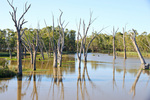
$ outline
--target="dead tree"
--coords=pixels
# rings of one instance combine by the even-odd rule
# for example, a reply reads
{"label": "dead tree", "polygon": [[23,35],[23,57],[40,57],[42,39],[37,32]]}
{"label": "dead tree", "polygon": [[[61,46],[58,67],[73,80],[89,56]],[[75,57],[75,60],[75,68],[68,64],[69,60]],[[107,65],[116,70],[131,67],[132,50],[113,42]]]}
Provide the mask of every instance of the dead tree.
{"label": "dead tree", "polygon": [[124,51],[124,59],[127,59],[126,52],[126,48],[125,35],[125,29],[123,27],[123,39]]}
{"label": "dead tree", "polygon": [[136,42],[136,32],[133,28],[132,31],[134,32],[130,32],[131,37],[129,38],[131,39],[135,49],[137,52],[141,62],[142,65],[143,63],[143,69],[148,69],[149,68],[149,64],[147,64],[139,49],[139,48]]}
{"label": "dead tree", "polygon": [[115,31],[115,28],[113,26],[113,59],[116,59],[115,46],[115,34],[117,33],[118,29]]}
{"label": "dead tree", "polygon": [[[92,24],[96,19],[96,18],[92,20],[92,14],[93,14],[91,11],[90,16],[89,22],[87,28],[84,26],[86,26],[84,20],[83,21],[83,51],[84,61],[87,62],[87,58],[88,50],[90,46],[90,45],[95,38],[96,38],[97,34],[100,34],[101,32],[104,28],[103,28],[98,32],[95,34],[93,34],[91,39],[87,44],[87,40],[85,39],[87,39],[87,35],[90,27]],[[86,29],[85,30],[85,28],[86,28]]]}
{"label": "dead tree", "polygon": [[[81,18],[80,20],[78,29],[77,40],[77,52],[78,64],[78,68],[81,68],[81,56],[83,45],[83,40],[81,35],[80,32]],[[79,39],[81,39],[80,43],[80,47],[79,44]]]}
{"label": "dead tree", "polygon": [[22,41],[22,45],[23,45],[25,49],[26,47],[26,50],[30,53],[31,63],[32,65],[33,63],[33,51],[32,47],[33,47],[30,39],[28,38],[31,37],[29,33],[28,36],[25,34],[23,34],[22,38],[21,36]]}
{"label": "dead tree", "polygon": [[[53,32],[52,42],[53,48],[53,59],[54,57],[53,61],[54,59],[53,63],[53,67],[57,67],[57,63],[60,64],[58,66],[61,67],[62,63],[62,52],[64,48],[64,42],[65,34],[64,30],[67,25],[69,23],[67,23],[64,28],[64,23],[65,21],[62,22],[61,19],[63,13],[60,9],[61,13],[59,17],[58,24],[59,31],[58,29],[59,33],[59,37],[57,43],[54,37],[55,28],[54,27],[54,15],[53,18],[53,30],[52,28]],[[51,39],[50,34],[50,30],[49,32],[48,27],[47,29],[49,33],[50,41]],[[47,27],[47,25],[45,26]],[[46,25],[46,22],[45,23]]]}
{"label": "dead tree", "polygon": [[64,26],[64,23],[65,21],[62,22],[61,18],[62,20],[62,16],[63,12],[60,10],[61,13],[59,17],[59,37],[57,45],[58,59],[57,57],[58,63],[58,67],[61,67],[62,63],[62,52],[64,48],[64,44],[65,34],[64,30],[68,23]]}
{"label": "dead tree", "polygon": [[[90,27],[92,23],[96,20],[96,18],[92,20],[92,13],[90,13],[90,18],[87,28],[84,26],[86,26],[84,20],[83,21],[83,37],[80,32],[81,22],[81,18],[80,20],[78,29],[77,44],[77,52],[78,62],[78,66],[80,69],[81,57],[81,53],[83,49],[83,51],[84,61],[87,62],[87,58],[88,50],[90,46],[90,45],[94,39],[95,39],[97,35],[95,34],[93,34],[91,39],[88,44],[87,42],[86,38],[87,40],[87,35]],[[81,41],[80,48],[80,54],[79,51],[79,39],[81,40],[80,43]],[[105,28],[103,28],[96,34],[98,34]]]}
{"label": "dead tree", "polygon": [[54,26],[54,15],[53,18],[53,67],[57,67],[57,48],[55,43],[54,34],[55,29]]}
{"label": "dead tree", "polygon": [[86,43],[87,42],[86,39],[89,29],[91,25],[96,19],[96,18],[92,20],[92,11],[90,14],[90,17],[88,25],[86,29],[85,28],[85,23],[83,19],[83,51],[84,61],[87,62],[87,53],[90,45],[94,39],[95,39],[96,35],[94,37],[94,34],[88,44],[87,46]]}
{"label": "dead tree", "polygon": [[[40,32],[39,28],[37,31],[36,29],[35,35],[33,37],[31,36],[30,35],[29,33],[28,36],[25,34],[23,35],[22,39],[22,43],[23,45],[30,54],[32,66],[34,71],[35,69],[36,71],[36,58],[37,52],[39,45],[39,30]],[[27,38],[29,37],[32,37],[31,39]]]}
{"label": "dead tree", "polygon": [[[37,33],[35,39],[33,41],[33,70],[36,70],[36,58],[37,52],[39,45],[39,30],[37,30]],[[34,43],[35,42],[37,43]]]}
{"label": "dead tree", "polygon": [[17,13],[17,7],[15,8],[12,3],[14,2],[10,3],[9,0],[7,0],[7,1],[13,10],[14,11],[10,12],[10,14],[15,25],[15,26],[17,33],[17,61],[18,71],[18,75],[20,75],[21,77],[22,73],[22,60],[21,56],[22,58],[21,54],[22,56],[21,51],[21,44],[22,40],[21,42],[21,37],[24,32],[23,30],[21,33],[22,27],[26,22],[27,24],[27,21],[25,21],[24,16],[27,12],[31,6],[31,3],[28,7],[26,2],[25,6],[25,10],[19,19],[17,20],[16,16],[17,17],[16,11]]}

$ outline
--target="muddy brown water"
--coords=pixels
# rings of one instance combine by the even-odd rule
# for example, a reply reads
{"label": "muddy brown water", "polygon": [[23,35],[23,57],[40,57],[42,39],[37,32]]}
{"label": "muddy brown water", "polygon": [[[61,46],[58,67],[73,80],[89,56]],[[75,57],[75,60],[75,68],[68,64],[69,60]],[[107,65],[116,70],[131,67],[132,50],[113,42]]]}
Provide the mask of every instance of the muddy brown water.
{"label": "muddy brown water", "polygon": [[[150,100],[150,71],[148,70],[140,70],[140,60],[137,58],[131,57],[124,61],[123,57],[118,57],[114,62],[112,56],[107,54],[93,53],[88,53],[88,59],[87,63],[81,62],[81,69],[78,69],[78,64],[77,60],[76,55],[68,55],[63,58],[63,67],[59,68],[52,68],[52,59],[43,61],[37,61],[37,69],[42,69],[42,71],[37,71],[35,72],[31,71],[27,71],[23,72],[23,77],[19,78],[15,77],[10,79],[0,79],[0,100]],[[31,67],[29,62],[31,61],[27,60],[23,62],[23,68],[27,68]],[[12,68],[16,66],[16,61],[8,61],[8,66]],[[150,63],[150,59],[146,58],[146,61]]]}

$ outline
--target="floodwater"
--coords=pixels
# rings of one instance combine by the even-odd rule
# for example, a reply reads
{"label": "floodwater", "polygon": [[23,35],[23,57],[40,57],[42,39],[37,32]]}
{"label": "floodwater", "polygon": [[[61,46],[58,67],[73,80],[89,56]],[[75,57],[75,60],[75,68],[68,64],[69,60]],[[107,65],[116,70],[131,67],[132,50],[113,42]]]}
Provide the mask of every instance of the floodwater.
{"label": "floodwater", "polygon": [[[88,59],[87,63],[81,62],[81,69],[78,69],[78,63],[75,55],[68,55],[63,58],[63,67],[59,68],[52,68],[52,59],[43,61],[37,61],[37,69],[44,69],[41,71],[35,71],[37,72],[29,71],[23,71],[23,77],[19,78],[15,77],[10,79],[0,79],[0,100],[150,100],[150,71],[148,70],[140,70],[140,59],[132,57],[124,61],[123,57],[118,57],[114,62],[112,56],[107,54],[93,53],[88,53]],[[23,67],[25,68],[30,67],[30,60],[25,60],[27,61],[23,61]],[[16,66],[16,61],[9,61],[9,67],[13,67]],[[146,60],[149,64],[150,60],[147,58]]]}

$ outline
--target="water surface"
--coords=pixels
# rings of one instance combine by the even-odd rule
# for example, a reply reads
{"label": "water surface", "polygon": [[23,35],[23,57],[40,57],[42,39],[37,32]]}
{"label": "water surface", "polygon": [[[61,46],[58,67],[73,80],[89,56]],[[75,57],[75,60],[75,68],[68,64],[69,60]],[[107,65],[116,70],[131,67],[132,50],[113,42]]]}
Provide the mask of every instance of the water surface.
{"label": "water surface", "polygon": [[[140,70],[140,59],[132,57],[124,61],[123,57],[118,57],[114,62],[112,56],[107,54],[93,53],[88,53],[88,60],[86,64],[82,61],[81,65],[81,69],[78,69],[78,63],[75,55],[70,55],[63,57],[63,67],[59,68],[52,68],[52,59],[43,61],[37,61],[37,69],[43,69],[45,70],[35,72],[31,71],[27,71],[23,73],[23,77],[19,78],[15,77],[10,79],[0,79],[0,100],[150,100],[150,82],[149,84],[150,76],[150,71],[146,70]],[[22,62],[24,68],[31,67],[29,59]],[[9,67],[16,67],[16,61],[9,61]],[[150,59],[146,58],[146,60],[148,63]]]}

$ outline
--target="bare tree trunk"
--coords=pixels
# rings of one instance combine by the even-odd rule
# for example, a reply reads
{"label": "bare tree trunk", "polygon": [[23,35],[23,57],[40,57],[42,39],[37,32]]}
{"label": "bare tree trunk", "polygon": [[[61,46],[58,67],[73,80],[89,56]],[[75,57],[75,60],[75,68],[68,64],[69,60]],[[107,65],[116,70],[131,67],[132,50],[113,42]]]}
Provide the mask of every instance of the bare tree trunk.
{"label": "bare tree trunk", "polygon": [[53,67],[57,67],[57,50],[53,51],[53,59],[54,57],[53,62]]}
{"label": "bare tree trunk", "polygon": [[78,60],[78,68],[81,68],[81,57],[79,57]]}
{"label": "bare tree trunk", "polygon": [[115,34],[117,33],[118,29],[115,31],[115,28],[113,26],[113,59],[116,59],[115,46]]}
{"label": "bare tree trunk", "polygon": [[123,39],[124,51],[124,59],[127,59],[126,52],[126,47],[125,36],[125,32],[123,27]]}
{"label": "bare tree trunk", "polygon": [[18,30],[17,41],[17,61],[18,71],[18,75],[21,76],[22,76],[22,54],[21,45],[20,32]]}
{"label": "bare tree trunk", "polygon": [[57,50],[54,39],[54,30],[55,32],[54,25],[54,15],[53,18],[53,67],[57,67]]}
{"label": "bare tree trunk", "polygon": [[116,59],[115,48],[115,35],[113,35],[113,59]]}
{"label": "bare tree trunk", "polygon": [[24,46],[24,58],[26,58],[26,48]]}
{"label": "bare tree trunk", "polygon": [[[78,29],[77,40],[77,53],[78,65],[78,69],[82,68],[81,67],[81,54],[83,47],[83,41],[82,37],[80,33],[81,19],[80,20]],[[81,39],[81,44],[79,48],[79,45],[79,36]]]}
{"label": "bare tree trunk", "polygon": [[136,42],[135,38],[133,38],[132,41],[135,48],[137,52],[139,57],[142,64],[146,64],[146,63],[140,51]]}
{"label": "bare tree trunk", "polygon": [[136,42],[135,35],[136,37],[136,33],[134,29],[133,31],[133,35],[132,33],[131,36],[132,34],[131,39],[136,50],[140,59],[142,65],[143,63],[143,66],[144,64],[143,69],[148,69],[149,68],[149,64],[146,64],[145,60],[142,55],[140,51]]}
{"label": "bare tree trunk", "polygon": [[[85,62],[87,62],[87,58],[85,48],[86,50],[85,45],[84,43],[83,46],[83,57]],[[85,44],[85,41],[84,42]]]}
{"label": "bare tree trunk", "polygon": [[36,70],[36,51],[34,51],[33,54],[33,70]]}
{"label": "bare tree trunk", "polygon": [[11,60],[12,58],[12,53],[10,47],[9,48],[9,54]]}
{"label": "bare tree trunk", "polygon": [[62,53],[61,53],[57,56],[59,57],[58,62],[58,66],[61,67],[62,65]]}

